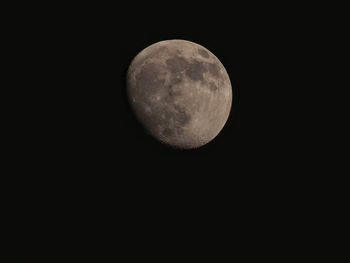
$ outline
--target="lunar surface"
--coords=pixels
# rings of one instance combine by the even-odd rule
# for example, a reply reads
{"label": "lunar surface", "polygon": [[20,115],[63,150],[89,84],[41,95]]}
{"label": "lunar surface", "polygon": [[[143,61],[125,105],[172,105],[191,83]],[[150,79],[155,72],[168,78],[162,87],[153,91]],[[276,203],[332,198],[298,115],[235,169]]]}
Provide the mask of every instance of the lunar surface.
{"label": "lunar surface", "polygon": [[215,138],[223,128],[230,113],[232,102],[232,89],[229,77],[224,67],[217,57],[204,47],[192,42],[183,40],[166,40],[154,44],[141,51],[133,60],[128,70],[127,81],[127,93],[132,108],[138,120],[153,137],[166,144],[177,148],[188,149],[201,147]]}

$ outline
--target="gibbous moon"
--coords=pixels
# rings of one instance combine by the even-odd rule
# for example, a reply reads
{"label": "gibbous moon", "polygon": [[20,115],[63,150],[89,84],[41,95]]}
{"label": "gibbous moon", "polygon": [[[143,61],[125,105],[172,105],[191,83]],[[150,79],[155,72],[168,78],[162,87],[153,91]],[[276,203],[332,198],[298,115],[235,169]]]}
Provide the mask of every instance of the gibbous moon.
{"label": "gibbous moon", "polygon": [[206,144],[215,138],[223,128],[230,113],[232,102],[232,89],[229,77],[224,67],[217,57],[204,47],[192,42],[183,40],[166,40],[154,44],[141,51],[133,60],[128,70],[127,81],[127,92],[131,107],[139,121],[152,136],[161,142],[173,147],[185,149],[197,148]]}

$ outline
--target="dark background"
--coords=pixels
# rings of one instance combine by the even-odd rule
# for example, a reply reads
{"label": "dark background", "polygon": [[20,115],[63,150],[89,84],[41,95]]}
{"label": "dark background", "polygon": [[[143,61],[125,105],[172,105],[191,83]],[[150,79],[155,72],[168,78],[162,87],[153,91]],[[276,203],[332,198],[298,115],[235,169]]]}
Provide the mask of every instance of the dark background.
{"label": "dark background", "polygon": [[[11,33],[20,39],[12,42],[16,56],[13,63],[25,70],[13,79],[13,90],[16,94],[12,110],[18,116],[11,119],[14,138],[8,157],[16,157],[11,165],[14,199],[18,200],[14,209],[21,214],[14,219],[23,230],[33,229],[31,224],[47,225],[54,235],[88,239],[99,231],[87,226],[96,226],[109,233],[122,228],[129,233],[122,244],[131,244],[138,235],[140,244],[146,244],[156,231],[164,229],[157,237],[160,241],[170,237],[179,238],[190,247],[192,240],[218,241],[216,245],[227,252],[232,246],[247,252],[252,241],[263,244],[272,234],[276,242],[286,236],[297,236],[300,224],[307,225],[311,233],[315,223],[307,215],[317,208],[320,197],[312,192],[326,179],[315,172],[324,144],[319,133],[323,126],[315,126],[326,115],[327,101],[317,99],[321,88],[315,84],[320,79],[313,64],[324,65],[318,51],[318,41],[312,40],[323,28],[312,15],[315,7],[297,6],[280,6],[264,3],[247,6],[222,1],[213,3],[187,1],[155,3],[140,1],[128,4],[46,7],[45,12],[32,13],[22,8],[28,19],[14,21],[19,28]],[[162,145],[146,134],[133,115],[127,102],[125,80],[127,69],[132,59],[144,48],[158,41],[175,38],[193,41],[206,47],[221,60],[231,79],[234,100],[230,117],[221,133],[206,146],[193,150],[176,150]],[[34,219],[24,222],[20,219],[29,215]],[[233,237],[233,241],[223,242]],[[47,238],[53,235],[50,231]]]}

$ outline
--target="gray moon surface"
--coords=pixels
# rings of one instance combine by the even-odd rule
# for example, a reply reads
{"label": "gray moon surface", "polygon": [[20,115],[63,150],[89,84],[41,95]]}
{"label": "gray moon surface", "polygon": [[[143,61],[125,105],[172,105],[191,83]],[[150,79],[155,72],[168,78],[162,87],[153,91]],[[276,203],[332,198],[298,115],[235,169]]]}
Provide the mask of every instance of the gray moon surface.
{"label": "gray moon surface", "polygon": [[201,45],[185,40],[166,40],[154,44],[144,49],[134,58],[129,67],[127,75],[127,93],[131,107],[139,121],[144,127],[148,133],[161,142],[177,148],[188,149],[201,147],[215,138],[223,128],[230,114],[232,102],[232,89],[229,77],[224,67],[217,57]]}

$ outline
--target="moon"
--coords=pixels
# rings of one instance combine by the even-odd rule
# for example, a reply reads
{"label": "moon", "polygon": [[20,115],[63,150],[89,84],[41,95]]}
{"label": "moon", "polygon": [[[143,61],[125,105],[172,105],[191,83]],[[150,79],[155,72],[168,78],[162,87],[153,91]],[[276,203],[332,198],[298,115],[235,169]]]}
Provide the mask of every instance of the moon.
{"label": "moon", "polygon": [[223,128],[230,114],[232,102],[232,89],[230,80],[227,72],[218,58],[207,49],[196,43],[184,40],[166,40],[154,44],[141,51],[132,61],[127,72],[127,94],[131,107],[137,118],[149,134],[159,141],[175,148],[188,149],[201,147],[214,139]]}

